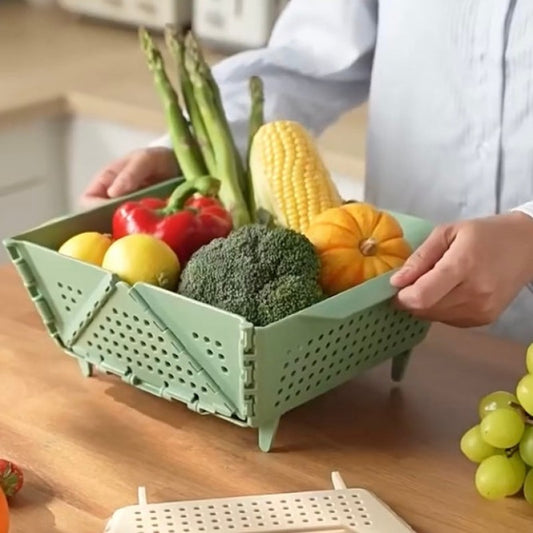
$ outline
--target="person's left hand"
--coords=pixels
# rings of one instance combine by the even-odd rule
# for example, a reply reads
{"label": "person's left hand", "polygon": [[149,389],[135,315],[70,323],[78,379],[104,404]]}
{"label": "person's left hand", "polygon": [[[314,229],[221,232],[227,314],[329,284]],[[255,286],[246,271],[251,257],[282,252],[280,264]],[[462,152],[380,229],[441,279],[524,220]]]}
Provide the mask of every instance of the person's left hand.
{"label": "person's left hand", "polygon": [[533,280],[533,218],[519,212],[465,221],[437,227],[391,279],[391,283],[399,289],[396,299],[397,306],[421,318],[461,327],[482,326],[495,321],[525,285]]}

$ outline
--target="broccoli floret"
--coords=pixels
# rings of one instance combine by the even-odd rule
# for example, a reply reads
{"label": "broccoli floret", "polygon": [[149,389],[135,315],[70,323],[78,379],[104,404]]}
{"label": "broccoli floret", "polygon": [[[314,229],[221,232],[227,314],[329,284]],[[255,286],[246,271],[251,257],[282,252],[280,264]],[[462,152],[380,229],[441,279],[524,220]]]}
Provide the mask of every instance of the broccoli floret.
{"label": "broccoli floret", "polygon": [[321,300],[323,296],[318,280],[320,268],[319,259],[311,242],[303,235],[292,230],[280,227],[270,228],[257,224],[240,227],[225,238],[215,239],[195,252],[183,270],[178,290],[182,295],[244,317],[256,326],[264,326],[292,314]]}
{"label": "broccoli floret", "polygon": [[276,321],[288,315],[310,306],[319,301],[323,298],[323,292],[315,279],[296,275],[286,275],[280,277],[264,286],[259,295],[257,310],[257,325],[262,326]]}

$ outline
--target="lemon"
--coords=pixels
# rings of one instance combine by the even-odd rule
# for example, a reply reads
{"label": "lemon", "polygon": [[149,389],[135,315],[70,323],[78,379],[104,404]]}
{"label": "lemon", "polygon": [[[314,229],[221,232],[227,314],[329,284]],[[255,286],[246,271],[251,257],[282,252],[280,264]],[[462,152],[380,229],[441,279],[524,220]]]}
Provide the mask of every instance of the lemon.
{"label": "lemon", "polygon": [[58,251],[59,253],[94,265],[101,266],[105,254],[112,243],[110,236],[97,232],[83,232],[72,237],[62,244]]}
{"label": "lemon", "polygon": [[180,271],[180,266],[178,258],[174,251],[162,240],[147,234],[131,234],[116,240],[108,249],[103,260],[102,267],[118,275],[120,279],[132,285],[138,282],[142,282],[158,286],[170,290],[174,289],[177,283]]}

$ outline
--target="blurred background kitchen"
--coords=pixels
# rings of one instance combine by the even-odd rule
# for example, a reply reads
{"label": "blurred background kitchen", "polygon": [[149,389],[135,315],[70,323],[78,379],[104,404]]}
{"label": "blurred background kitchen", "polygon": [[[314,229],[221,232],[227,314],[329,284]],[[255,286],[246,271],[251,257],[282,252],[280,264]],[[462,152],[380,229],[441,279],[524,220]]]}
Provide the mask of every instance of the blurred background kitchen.
{"label": "blurred background kitchen", "polygon": [[[143,25],[151,29],[159,39],[165,23],[192,28],[203,45],[207,59],[212,64],[233,53],[266,45],[275,20],[288,0],[0,0],[0,240],[50,219],[79,209],[78,198],[95,172],[110,161],[151,141],[165,131],[164,116],[137,40],[137,26]],[[363,188],[366,109],[362,107],[346,114],[317,140],[321,152],[345,198],[362,198]],[[8,260],[2,248],[0,255],[0,264]]]}

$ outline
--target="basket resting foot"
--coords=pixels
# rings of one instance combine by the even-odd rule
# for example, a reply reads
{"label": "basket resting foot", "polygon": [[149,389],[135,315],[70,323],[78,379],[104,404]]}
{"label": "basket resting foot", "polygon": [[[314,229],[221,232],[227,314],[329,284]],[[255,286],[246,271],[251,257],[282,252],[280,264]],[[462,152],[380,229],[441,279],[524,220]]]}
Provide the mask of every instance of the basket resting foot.
{"label": "basket resting foot", "polygon": [[84,360],[80,360],[78,361],[82,374],[86,377],[91,377],[93,374],[93,365],[90,363]]}
{"label": "basket resting foot", "polygon": [[271,449],[277,430],[279,423],[279,418],[273,420],[263,424],[259,428],[259,448],[264,452],[269,452]]}
{"label": "basket resting foot", "polygon": [[393,381],[398,382],[402,381],[408,364],[411,353],[410,349],[409,351],[403,352],[393,358],[392,361],[391,376]]}

